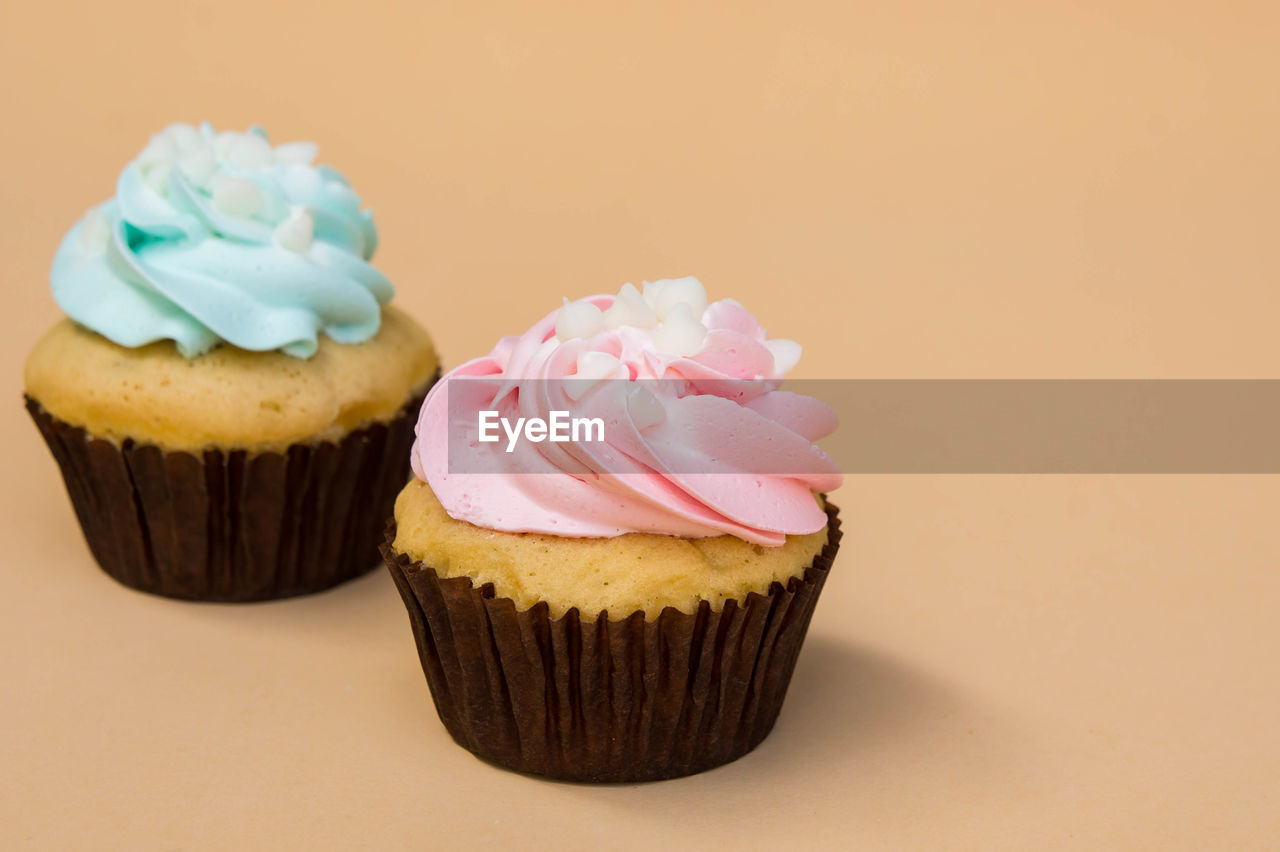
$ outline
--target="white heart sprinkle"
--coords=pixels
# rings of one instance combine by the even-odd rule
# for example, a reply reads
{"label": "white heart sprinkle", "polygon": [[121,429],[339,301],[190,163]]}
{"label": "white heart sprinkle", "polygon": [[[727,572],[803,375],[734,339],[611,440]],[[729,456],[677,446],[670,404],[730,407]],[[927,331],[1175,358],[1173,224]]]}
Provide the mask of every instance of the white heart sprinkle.
{"label": "white heart sprinkle", "polygon": [[233,131],[223,131],[218,133],[214,139],[213,144],[216,155],[220,160],[225,160],[233,144],[240,134]]}
{"label": "white heart sprinkle", "polygon": [[158,164],[172,162],[178,155],[177,146],[171,138],[163,134],[155,134],[137,158],[138,164],[144,168]]}
{"label": "white heart sprinkle", "polygon": [[175,144],[179,152],[185,152],[200,146],[204,143],[204,139],[196,128],[188,124],[182,123],[176,123],[167,127],[164,132]]}
{"label": "white heart sprinkle", "polygon": [[170,165],[166,163],[160,163],[148,169],[144,170],[144,181],[149,188],[163,197],[167,195],[169,178],[171,169]]}
{"label": "white heart sprinkle", "polygon": [[262,193],[257,184],[249,179],[228,177],[215,183],[213,190],[213,204],[219,211],[229,216],[245,218],[250,217],[260,209],[262,201]]}
{"label": "white heart sprinkle", "polygon": [[786,339],[771,339],[763,343],[773,356],[774,362],[774,378],[782,378],[796,366],[802,354],[802,346],[794,341]]}
{"label": "white heart sprinkle", "polygon": [[283,164],[310,165],[314,160],[318,151],[318,147],[315,143],[303,141],[299,142],[287,143],[277,146],[274,150],[275,162]]}
{"label": "white heart sprinkle", "polygon": [[662,291],[668,283],[666,279],[652,282],[646,281],[642,282],[643,292],[643,297],[646,302],[656,313]]}
{"label": "white heart sprinkle", "polygon": [[565,392],[571,400],[578,401],[600,381],[612,377],[621,377],[618,373],[622,366],[621,361],[611,354],[597,351],[585,351],[578,356],[576,374],[566,377]]}
{"label": "white heart sprinkle", "polygon": [[305,208],[299,207],[293,209],[288,217],[275,228],[274,233],[275,241],[282,247],[290,251],[301,253],[307,251],[311,244],[314,232],[314,222],[309,212]]}
{"label": "white heart sprinkle", "polygon": [[189,150],[179,157],[179,167],[182,172],[195,186],[202,187],[206,185],[214,174],[216,167],[216,158],[212,147],[207,145]]}
{"label": "white heart sprinkle", "polygon": [[266,167],[272,162],[273,152],[269,142],[261,136],[249,133],[237,135],[228,146],[225,156],[227,162],[231,167],[242,170],[252,170]]}
{"label": "white heart sprinkle", "polygon": [[694,317],[691,306],[686,302],[678,302],[671,308],[663,322],[653,334],[654,346],[658,351],[679,357],[686,357],[696,353],[701,347],[708,330]]}
{"label": "white heart sprinkle", "polygon": [[628,412],[636,429],[643,430],[665,421],[665,409],[653,394],[643,387],[635,387],[629,391],[627,399]]}
{"label": "white heart sprinkle", "polygon": [[561,340],[592,337],[604,328],[603,312],[596,306],[587,301],[571,302],[565,297],[564,305],[557,315],[556,324],[556,336]]}
{"label": "white heart sprinkle", "polygon": [[[704,286],[693,276],[683,278],[658,281],[646,286],[645,294],[659,318],[663,319],[679,304],[687,304],[690,308],[692,316],[700,320],[707,306],[707,298]],[[650,289],[654,292],[650,300]]]}
{"label": "white heart sprinkle", "polygon": [[610,330],[625,326],[640,328],[651,328],[657,325],[658,319],[656,314],[633,285],[628,283],[623,285],[615,301],[604,313],[605,326]]}
{"label": "white heart sprinkle", "polygon": [[78,238],[78,246],[84,254],[94,256],[104,254],[111,238],[111,226],[109,218],[101,208],[93,208],[87,212],[82,222]]}

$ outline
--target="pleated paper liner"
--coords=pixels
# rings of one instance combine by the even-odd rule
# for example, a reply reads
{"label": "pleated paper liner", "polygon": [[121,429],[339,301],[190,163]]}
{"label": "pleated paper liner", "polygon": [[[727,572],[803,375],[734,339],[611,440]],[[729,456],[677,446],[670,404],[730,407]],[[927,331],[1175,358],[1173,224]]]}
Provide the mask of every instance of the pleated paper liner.
{"label": "pleated paper liner", "polygon": [[713,611],[705,600],[692,615],[668,607],[652,622],[641,611],[624,620],[582,620],[576,608],[553,620],[545,602],[520,612],[512,599],[496,596],[492,583],[476,588],[468,577],[441,579],[435,570],[394,550],[395,521],[389,525],[382,553],[407,608],[422,664],[440,719],[457,743],[483,759],[513,770],[565,780],[596,782],[650,781],[694,774],[732,761],[749,752],[768,735],[778,715],[813,612],[842,537],[836,507],[828,504],[829,541],[802,576]]}
{"label": "pleated paper liner", "polygon": [[102,440],[54,417],[28,396],[25,404],[57,461],[88,546],[102,570],[128,587],[168,597],[203,601],[244,602],[282,598],[324,590],[376,568],[383,523],[410,474],[409,455],[422,394],[410,398],[391,420],[351,432],[339,441],[291,445],[285,452],[207,451],[202,453],[166,452],[153,445]]}

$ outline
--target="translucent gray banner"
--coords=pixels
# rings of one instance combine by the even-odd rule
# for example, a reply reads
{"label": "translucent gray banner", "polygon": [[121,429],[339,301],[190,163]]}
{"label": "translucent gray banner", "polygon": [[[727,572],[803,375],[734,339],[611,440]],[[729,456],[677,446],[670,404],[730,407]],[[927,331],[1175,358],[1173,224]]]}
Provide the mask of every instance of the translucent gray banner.
{"label": "translucent gray banner", "polygon": [[[602,453],[640,469],[655,466],[677,474],[745,473],[806,476],[828,472],[831,462],[845,473],[1213,473],[1280,474],[1280,380],[809,380],[777,384],[718,379],[700,381],[542,380],[503,385],[493,379],[456,378],[447,381],[461,392],[448,394],[448,463],[450,473],[529,473],[546,468],[519,464],[522,452],[535,451],[582,464],[582,473],[600,472]],[[838,417],[838,429],[815,442],[822,452],[800,453],[784,432],[822,429],[820,407],[799,398],[820,400]],[[561,423],[562,442],[529,430],[529,420],[550,415]],[[486,401],[494,401],[500,384],[505,395],[487,420],[489,441],[478,442]],[[511,428],[522,415],[527,419],[511,446]],[[684,402],[692,395],[717,399]]]}

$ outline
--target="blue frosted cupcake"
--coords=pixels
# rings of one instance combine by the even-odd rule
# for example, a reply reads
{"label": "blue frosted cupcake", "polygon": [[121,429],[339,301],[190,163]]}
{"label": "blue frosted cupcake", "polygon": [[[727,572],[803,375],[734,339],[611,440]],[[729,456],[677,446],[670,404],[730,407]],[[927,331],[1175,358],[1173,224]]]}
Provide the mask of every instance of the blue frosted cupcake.
{"label": "blue frosted cupcake", "polygon": [[90,550],[105,571],[128,586],[173,597],[231,601],[270,599],[324,589],[375,567],[381,523],[409,473],[405,461],[419,402],[438,374],[437,356],[425,330],[389,303],[394,291],[389,281],[369,263],[378,240],[372,217],[345,179],[330,167],[313,165],[317,147],[309,142],[273,146],[259,128],[239,134],[177,123],[156,135],[119,176],[114,197],[90,210],[60,244],[52,269],[53,297],[67,315],[39,341],[25,363],[26,404],[57,460]]}

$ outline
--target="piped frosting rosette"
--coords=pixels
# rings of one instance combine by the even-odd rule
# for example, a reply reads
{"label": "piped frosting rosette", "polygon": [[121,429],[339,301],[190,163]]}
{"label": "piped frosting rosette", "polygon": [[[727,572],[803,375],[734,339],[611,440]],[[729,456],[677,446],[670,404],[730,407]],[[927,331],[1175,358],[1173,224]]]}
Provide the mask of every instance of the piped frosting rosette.
{"label": "piped frosting rosette", "polygon": [[119,175],[114,198],[92,209],[67,235],[56,254],[51,276],[54,299],[71,318],[121,345],[131,347],[172,338],[183,357],[193,357],[224,341],[254,352],[277,349],[298,357],[309,357],[316,351],[319,332],[345,344],[366,341],[379,330],[381,305],[394,295],[391,283],[368,263],[378,241],[372,217],[344,178],[330,167],[313,165],[317,146],[306,141],[273,146],[259,127],[244,133],[217,132],[207,123],[198,127],[178,123],[159,133]]}
{"label": "piped frosting rosette", "polygon": [[[432,389],[421,411],[411,462],[416,475],[428,484],[450,516],[493,530],[602,538],[636,531],[699,538],[727,533],[768,547],[823,528],[828,518],[813,496],[839,487],[843,478],[832,460],[813,442],[835,430],[835,413],[819,400],[780,389],[781,381],[801,356],[798,343],[769,337],[754,316],[732,299],[708,304],[704,288],[695,278],[647,282],[642,293],[629,283],[618,293],[569,302],[518,337],[503,338],[490,354],[459,366]],[[583,430],[580,441],[482,440],[479,411],[511,423],[536,418],[548,423],[557,410],[574,419],[600,420],[603,430]]]}

